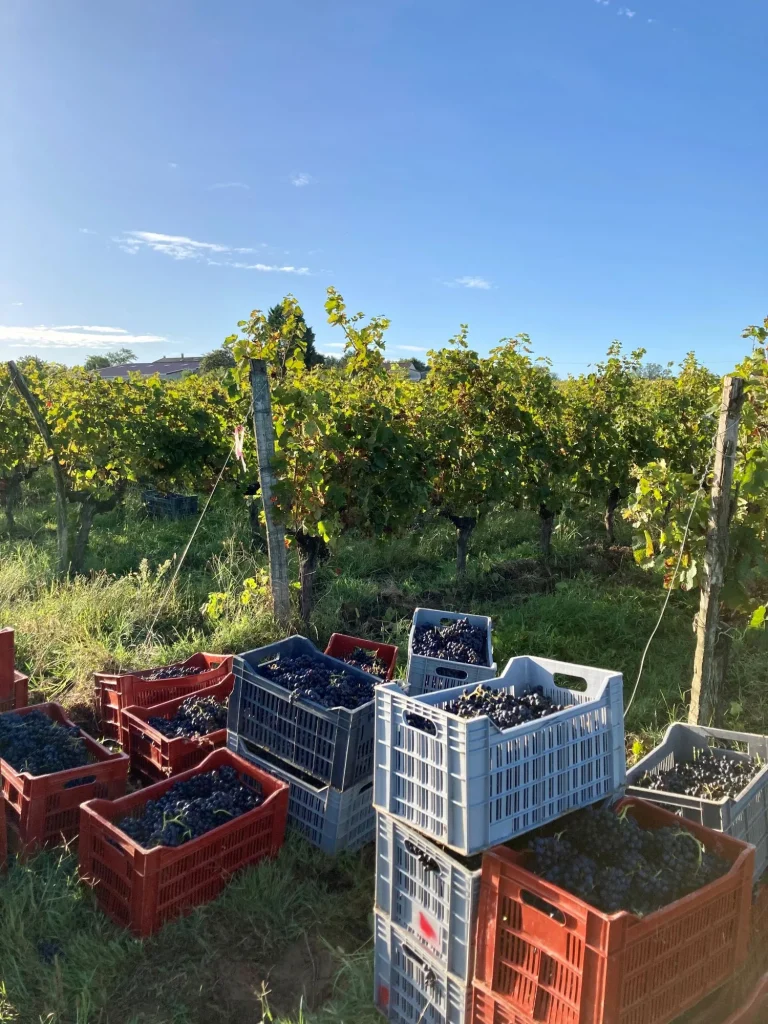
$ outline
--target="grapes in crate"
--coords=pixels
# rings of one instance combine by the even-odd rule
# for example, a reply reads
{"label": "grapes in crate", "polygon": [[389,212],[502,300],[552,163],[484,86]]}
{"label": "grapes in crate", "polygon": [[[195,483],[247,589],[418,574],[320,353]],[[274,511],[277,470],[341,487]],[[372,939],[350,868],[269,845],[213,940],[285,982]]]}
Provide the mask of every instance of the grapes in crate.
{"label": "grapes in crate", "polygon": [[352,710],[373,700],[375,682],[372,678],[362,679],[350,672],[337,669],[307,655],[291,658],[279,657],[258,667],[259,674],[301,697],[327,708],[343,707]]}
{"label": "grapes in crate", "polygon": [[487,632],[485,628],[471,625],[466,617],[456,620],[452,620],[441,626],[429,625],[420,625],[415,628],[412,644],[412,652],[417,655],[471,665],[488,666],[487,649]]}
{"label": "grapes in crate", "polygon": [[167,738],[202,736],[227,727],[228,701],[221,702],[212,697],[202,697],[191,695],[182,702],[173,716],[168,719],[156,716],[148,718],[147,724]]}
{"label": "grapes in crate", "polygon": [[21,715],[11,713],[0,716],[0,756],[18,772],[26,772],[38,776],[84,766],[91,760],[88,749],[81,736],[80,728],[73,726],[66,726],[54,721],[38,710]]}
{"label": "grapes in crate", "polygon": [[692,833],[682,828],[667,826],[656,829],[643,829],[631,815],[614,812],[606,807],[585,809],[557,822],[557,832],[529,839],[530,870],[607,914],[624,910],[642,916],[652,913],[715,880],[727,872],[730,865],[707,850]]}
{"label": "grapes in crate", "polygon": [[150,800],[134,815],[117,821],[115,826],[145,849],[160,846],[178,847],[259,806],[263,801],[263,796],[255,790],[243,785],[235,768],[226,764],[218,769],[200,774],[176,783],[155,800]]}
{"label": "grapes in crate", "polygon": [[470,719],[485,715],[489,717],[498,728],[506,729],[539,719],[563,710],[565,706],[554,703],[551,698],[544,694],[541,687],[534,688],[529,692],[519,697],[502,690],[494,690],[479,684],[475,689],[466,691],[456,700],[444,704],[444,710],[463,718]]}
{"label": "grapes in crate", "polygon": [[142,672],[142,679],[149,682],[154,682],[172,679],[181,679],[200,674],[203,669],[193,666],[174,665],[157,668],[148,673]]}
{"label": "grapes in crate", "polygon": [[378,677],[385,680],[388,672],[388,668],[377,656],[375,652],[364,649],[360,647],[356,647],[352,652],[344,655],[334,655],[337,659]]}
{"label": "grapes in crate", "polygon": [[678,763],[671,768],[654,773],[646,772],[634,785],[651,790],[714,800],[738,796],[764,766],[757,758],[746,760],[730,758],[723,753],[704,751],[692,760]]}

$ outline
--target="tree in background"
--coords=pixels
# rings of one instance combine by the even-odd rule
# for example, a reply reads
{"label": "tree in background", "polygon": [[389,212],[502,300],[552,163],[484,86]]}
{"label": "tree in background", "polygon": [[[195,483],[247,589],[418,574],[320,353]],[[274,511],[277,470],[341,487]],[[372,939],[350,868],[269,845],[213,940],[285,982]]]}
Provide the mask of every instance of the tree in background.
{"label": "tree in background", "polygon": [[415,369],[422,373],[426,372],[427,368],[427,364],[421,360],[416,358],[412,358],[408,361],[413,365]]}
{"label": "tree in background", "polygon": [[92,355],[87,358],[84,364],[84,369],[88,371],[135,362],[137,358],[133,351],[124,347],[102,355]]}
{"label": "tree in background", "polygon": [[290,350],[302,350],[305,367],[311,369],[324,363],[324,358],[315,348],[315,335],[313,329],[307,325],[303,313],[293,315],[289,331],[285,330],[287,322],[291,315],[286,308],[284,299],[283,303],[275,305],[268,310],[266,318],[267,324],[272,331],[281,332],[282,339],[281,344]]}
{"label": "tree in background", "polygon": [[232,354],[231,350],[222,345],[221,347],[206,354],[202,357],[199,368],[200,373],[208,373],[223,370],[225,371],[235,366],[235,360]]}

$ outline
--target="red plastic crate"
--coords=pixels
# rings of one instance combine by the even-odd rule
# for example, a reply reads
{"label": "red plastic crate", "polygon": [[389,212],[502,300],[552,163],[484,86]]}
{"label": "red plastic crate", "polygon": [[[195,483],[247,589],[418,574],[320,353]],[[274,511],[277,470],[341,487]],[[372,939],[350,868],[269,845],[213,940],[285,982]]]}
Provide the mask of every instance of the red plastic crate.
{"label": "red plastic crate", "polygon": [[324,654],[342,660],[357,648],[375,653],[378,659],[387,669],[386,675],[382,681],[388,681],[392,679],[395,671],[399,652],[397,646],[393,645],[350,636],[338,633],[332,633]]}
{"label": "red plastic crate", "polygon": [[0,793],[0,875],[6,870],[8,853],[7,829],[5,801]]}
{"label": "red plastic crate", "polygon": [[[97,899],[103,911],[116,922],[142,937],[149,936],[166,922],[218,896],[231,876],[241,868],[277,854],[283,843],[288,809],[288,785],[227,750],[213,751],[196,768],[114,801],[94,800],[82,806],[79,858],[81,876],[94,885]],[[158,847],[147,850],[125,835],[114,823],[139,811],[150,800],[155,799],[178,782],[224,765],[236,767],[244,783],[262,791],[267,798],[260,806],[179,847]]]}
{"label": "red plastic crate", "polygon": [[726,981],[746,959],[749,945],[754,847],[684,819],[637,798],[625,798],[614,805],[617,811],[624,808],[645,828],[668,826],[689,830],[710,850],[732,864],[725,876],[644,918],[625,912],[608,915],[525,869],[528,854],[499,846],[484,854],[474,980],[481,995],[493,997],[493,1016],[489,1016],[489,1002],[478,997],[474,1024],[489,1024],[519,1018],[542,1024],[667,1024]]}
{"label": "red plastic crate", "polygon": [[148,681],[144,678],[158,669],[152,668],[132,673],[94,673],[98,702],[104,736],[119,741],[127,750],[127,735],[122,726],[121,709],[133,706],[146,707],[153,706],[180,696],[185,696],[219,682],[232,671],[232,656],[198,653],[186,660],[163,668],[180,667],[199,667],[200,673],[180,678],[155,681]]}
{"label": "red plastic crate", "polygon": [[[188,770],[196,766],[213,750],[226,746],[227,738],[226,726],[203,736],[169,738],[147,723],[149,719],[155,717],[171,719],[190,694],[147,708],[127,707],[122,710],[122,720],[128,735],[127,748],[131,763],[131,768],[152,782],[161,780]],[[211,697],[223,703],[230,695],[234,685],[234,676],[231,672],[222,682],[194,693],[194,697]]]}
{"label": "red plastic crate", "polygon": [[[0,772],[3,793],[11,821],[18,829],[20,845],[24,848],[56,845],[76,838],[79,827],[79,807],[85,801],[95,798],[113,799],[122,796],[126,789],[129,760],[126,754],[111,752],[86,733],[81,732],[82,739],[94,761],[86,765],[49,774],[36,776],[26,772],[18,772],[5,761],[0,758]],[[72,727],[74,723],[69,718],[58,703],[47,703],[19,709],[13,713],[24,716],[37,710],[61,725]]]}
{"label": "red plastic crate", "polygon": [[15,670],[15,651],[14,630],[10,628],[2,628],[0,632],[0,713],[26,706],[28,698],[28,677]]}

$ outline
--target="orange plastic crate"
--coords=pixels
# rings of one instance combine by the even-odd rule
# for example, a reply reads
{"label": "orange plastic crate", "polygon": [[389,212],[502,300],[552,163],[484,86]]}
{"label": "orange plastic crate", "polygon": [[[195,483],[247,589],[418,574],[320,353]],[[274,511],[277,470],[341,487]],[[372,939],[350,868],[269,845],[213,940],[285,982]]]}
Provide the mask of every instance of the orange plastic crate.
{"label": "orange plastic crate", "polygon": [[[79,809],[82,802],[95,798],[113,799],[125,794],[129,762],[127,755],[110,751],[81,730],[81,735],[94,762],[87,765],[49,774],[36,776],[26,772],[18,772],[5,761],[0,758],[0,774],[2,781],[2,791],[11,821],[18,829],[20,845],[24,848],[57,845],[64,841],[70,841],[77,836],[80,822]],[[46,703],[23,708],[11,713],[23,715],[38,711],[62,725],[71,727],[75,724],[68,718],[63,708],[58,703]]]}
{"label": "orange plastic crate", "polygon": [[0,632],[0,713],[26,706],[28,698],[28,677],[15,670],[15,649],[14,630],[10,628],[2,628]]}
{"label": "orange plastic crate", "polygon": [[127,734],[122,724],[121,709],[134,706],[145,707],[153,706],[180,696],[185,696],[219,682],[232,671],[232,656],[198,653],[186,660],[163,668],[180,667],[197,667],[201,670],[195,675],[148,682],[145,677],[158,670],[153,668],[131,673],[95,673],[94,675],[104,737],[120,741],[123,748],[127,749]]}
{"label": "orange plastic crate", "polygon": [[679,817],[657,806],[632,797],[617,802],[615,810],[625,809],[645,828],[668,826],[687,829],[732,866],[724,877],[642,919],[626,911],[608,915],[525,869],[527,854],[498,846],[484,855],[483,861],[474,982],[476,989],[474,1024],[499,1024],[521,1020],[545,1024],[667,1024],[726,981],[746,959],[749,941],[754,847]]}
{"label": "orange plastic crate", "polygon": [[[274,857],[283,844],[288,806],[288,785],[223,748],[213,752],[194,769],[114,801],[92,800],[81,808],[79,859],[81,876],[94,885],[96,897],[102,909],[111,919],[142,937],[150,936],[167,921],[217,897],[234,873],[267,857]],[[179,847],[158,847],[147,850],[125,835],[114,823],[125,817],[139,812],[149,800],[156,799],[177,782],[222,766],[231,765],[237,769],[243,782],[264,792],[266,799],[260,806]]]}
{"label": "orange plastic crate", "polygon": [[378,659],[387,669],[385,681],[391,680],[395,671],[399,652],[397,646],[380,642],[354,637],[338,633],[332,633],[324,654],[342,660],[358,648],[375,653]]}
{"label": "orange plastic crate", "polygon": [[[227,726],[203,736],[169,738],[147,723],[149,719],[155,717],[171,719],[183,702],[191,695],[187,694],[148,708],[128,707],[122,710],[123,724],[128,735],[127,750],[130,756],[131,768],[152,782],[164,779],[195,767],[213,750],[226,746],[227,738]],[[234,676],[231,672],[223,681],[203,690],[195,691],[194,697],[211,697],[223,703],[230,695],[234,685]]]}

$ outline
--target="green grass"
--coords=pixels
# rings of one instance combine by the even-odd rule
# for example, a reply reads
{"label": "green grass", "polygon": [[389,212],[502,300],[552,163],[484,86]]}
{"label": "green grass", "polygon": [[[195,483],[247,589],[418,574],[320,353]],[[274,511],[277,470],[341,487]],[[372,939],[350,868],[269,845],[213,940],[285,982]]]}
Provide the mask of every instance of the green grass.
{"label": "green grass", "polygon": [[[373,1023],[370,918],[373,866],[370,850],[334,861],[293,838],[276,862],[245,872],[216,900],[142,944],[108,922],[95,907],[92,893],[77,880],[75,857],[57,850],[12,868],[0,882],[0,1024],[196,1024],[236,1020],[285,1024]],[[249,550],[247,517],[237,497],[223,493],[213,502],[174,588],[167,590],[193,522],[158,523],[145,517],[137,500],[96,522],[86,577],[57,582],[52,571],[55,543],[50,502],[43,488],[20,517],[26,539],[0,541],[0,624],[16,626],[18,660],[31,674],[35,699],[55,698],[77,711],[91,705],[93,670],[163,664],[200,650],[243,651],[281,636],[262,598],[244,607],[238,600],[243,581],[265,567],[264,555]],[[641,654],[665,598],[658,579],[637,569],[625,550],[606,551],[590,541],[596,523],[569,517],[557,530],[553,557],[543,563],[535,554],[536,518],[524,513],[502,509],[479,528],[466,578],[457,582],[453,569],[453,533],[446,522],[429,522],[405,538],[376,542],[348,537],[318,572],[318,601],[311,624],[293,623],[321,646],[336,629],[400,644],[402,672],[412,610],[419,605],[492,614],[498,664],[516,654],[533,653],[622,671],[627,699],[634,685]],[[683,715],[692,666],[694,598],[676,592],[649,653],[642,682],[627,721],[629,745],[651,746],[671,720]],[[726,703],[726,724],[760,732],[768,731],[768,634],[756,631],[735,638]],[[210,592],[230,592],[224,614],[214,621],[202,611]],[[57,941],[64,952],[51,966],[40,961],[38,942]],[[321,979],[303,1002],[299,980],[315,971]]]}

